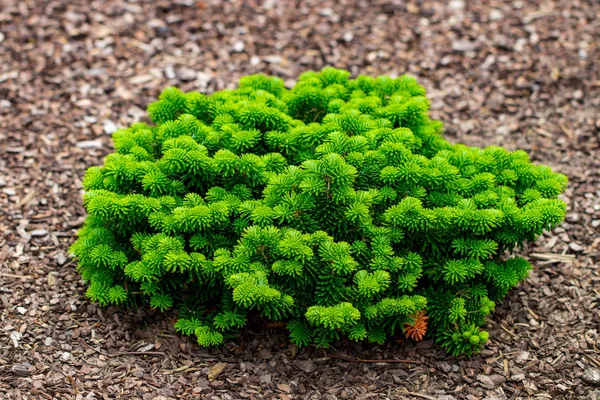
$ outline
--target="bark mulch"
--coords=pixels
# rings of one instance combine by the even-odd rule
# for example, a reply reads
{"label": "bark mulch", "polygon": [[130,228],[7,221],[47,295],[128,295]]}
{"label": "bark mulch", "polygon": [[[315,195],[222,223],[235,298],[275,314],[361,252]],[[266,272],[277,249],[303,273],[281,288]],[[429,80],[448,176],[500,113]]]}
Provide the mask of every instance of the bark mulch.
{"label": "bark mulch", "polygon": [[[173,398],[246,399],[595,399],[600,397],[600,50],[600,3],[588,0],[528,1],[415,1],[251,0],[245,1],[1,0],[0,15],[0,399],[168,399]],[[341,343],[328,351],[290,347],[285,331],[254,325],[221,349],[206,350],[173,333],[174,314],[162,315],[146,310],[100,309],[89,303],[68,248],[84,218],[80,183],[84,170],[111,152],[110,133],[143,117],[145,108],[167,84],[208,93],[234,85],[242,74],[262,72],[279,76],[291,85],[300,72],[329,65],[346,68],[353,73],[398,75],[407,72],[419,78],[429,91],[434,117],[444,120],[449,139],[473,145],[497,145],[530,151],[532,158],[568,175],[571,183],[564,197],[569,204],[567,222],[523,251],[536,265],[526,283],[515,289],[488,320],[492,340],[483,352],[469,359],[449,357],[429,340],[416,345],[402,342],[378,346]]]}

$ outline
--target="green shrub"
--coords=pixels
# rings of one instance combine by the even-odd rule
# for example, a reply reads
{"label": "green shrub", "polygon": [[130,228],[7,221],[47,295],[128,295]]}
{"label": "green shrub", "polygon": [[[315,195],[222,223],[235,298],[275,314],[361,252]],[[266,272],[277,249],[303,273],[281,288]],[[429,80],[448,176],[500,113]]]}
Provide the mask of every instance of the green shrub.
{"label": "green shrub", "polygon": [[116,152],[107,156],[103,167],[89,167],[84,178],[84,203],[89,215],[71,251],[79,257],[78,269],[89,284],[88,297],[99,304],[131,305],[146,302],[161,311],[178,306],[177,330],[186,335],[195,335],[202,346],[218,345],[246,324],[249,315],[259,315],[268,321],[286,321],[294,344],[324,346],[341,337],[378,343],[400,333],[418,339],[425,333],[453,354],[478,352],[488,339],[487,332],[479,330],[499,299],[527,276],[531,265],[523,258],[509,256],[512,250],[562,222],[566,204],[556,198],[566,187],[567,178],[545,166],[533,165],[524,151],[509,152],[499,147],[477,148],[451,144],[441,136],[442,123],[429,119],[425,89],[410,76],[349,79],[347,71],[327,68],[322,71],[303,73],[293,89],[287,90],[280,79],[257,75],[242,77],[238,89],[220,91],[209,96],[168,87],[147,110],[154,125],[139,123],[113,134]]}

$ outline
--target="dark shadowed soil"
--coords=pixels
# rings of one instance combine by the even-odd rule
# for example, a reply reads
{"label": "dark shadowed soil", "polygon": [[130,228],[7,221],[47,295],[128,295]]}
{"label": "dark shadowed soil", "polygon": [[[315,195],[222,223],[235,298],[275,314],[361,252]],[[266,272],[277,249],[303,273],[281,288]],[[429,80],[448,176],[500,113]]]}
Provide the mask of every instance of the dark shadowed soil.
{"label": "dark shadowed soil", "polygon": [[[600,397],[600,5],[595,0],[525,1],[309,1],[77,0],[0,0],[0,399],[160,399],[177,398],[242,399],[595,399]],[[530,151],[532,158],[568,175],[571,183],[564,197],[569,205],[566,223],[524,251],[536,266],[527,281],[511,293],[489,320],[490,342],[482,353],[469,359],[450,357],[428,340],[417,345],[400,341],[381,346],[341,343],[326,351],[311,348],[298,350],[288,344],[286,332],[256,324],[221,349],[205,350],[173,332],[174,315],[159,315],[147,310],[100,309],[89,303],[68,248],[85,216],[81,203],[81,178],[86,167],[98,164],[111,149],[110,133],[143,117],[146,107],[168,84],[208,93],[235,85],[241,75],[260,72],[281,76],[290,86],[302,71],[330,65],[345,68],[354,74],[413,74],[428,88],[434,116],[444,121],[449,139],[479,146],[491,144]]]}

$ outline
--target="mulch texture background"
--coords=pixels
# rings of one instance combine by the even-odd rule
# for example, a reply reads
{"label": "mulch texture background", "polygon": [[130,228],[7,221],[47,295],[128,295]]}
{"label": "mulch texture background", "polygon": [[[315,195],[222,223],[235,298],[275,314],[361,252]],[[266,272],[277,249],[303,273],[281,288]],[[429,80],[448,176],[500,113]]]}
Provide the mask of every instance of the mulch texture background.
{"label": "mulch texture background", "polygon": [[[528,1],[386,1],[280,0],[248,1],[0,0],[0,399],[166,399],[171,398],[266,399],[593,399],[600,395],[600,81],[600,3],[592,0]],[[444,121],[449,140],[478,146],[497,145],[529,151],[534,161],[545,163],[570,177],[566,223],[524,250],[536,266],[527,281],[512,292],[489,319],[490,342],[482,353],[469,359],[449,357],[429,340],[416,345],[400,341],[381,346],[341,343],[328,351],[290,347],[286,332],[254,325],[221,349],[206,350],[173,332],[174,314],[162,315],[146,310],[100,309],[89,303],[68,248],[85,216],[81,203],[81,179],[86,168],[100,163],[111,150],[110,133],[144,117],[146,107],[168,84],[208,93],[235,85],[241,75],[260,72],[280,76],[291,86],[301,72],[330,65],[347,69],[354,74],[414,74],[428,90],[434,117]]]}

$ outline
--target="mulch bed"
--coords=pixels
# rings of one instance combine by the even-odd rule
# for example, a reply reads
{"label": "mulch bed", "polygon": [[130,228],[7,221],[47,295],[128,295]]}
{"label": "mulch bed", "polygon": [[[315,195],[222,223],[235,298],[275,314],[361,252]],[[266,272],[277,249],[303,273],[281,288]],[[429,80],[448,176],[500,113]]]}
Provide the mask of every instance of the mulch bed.
{"label": "mulch bed", "polygon": [[[0,27],[0,399],[107,399],[111,398],[312,399],[594,399],[600,396],[600,67],[600,3],[592,1],[365,1],[245,1],[1,0]],[[87,166],[96,165],[111,151],[110,133],[143,117],[145,108],[168,84],[208,93],[234,85],[241,75],[260,72],[277,75],[291,85],[300,72],[329,65],[345,68],[353,73],[398,75],[407,72],[417,77],[429,90],[434,117],[443,120],[450,140],[478,146],[493,145],[525,149],[536,160],[570,176],[570,185],[564,197],[569,205],[566,223],[522,251],[534,261],[535,270],[497,309],[487,324],[492,339],[484,351],[470,359],[450,357],[428,340],[417,345],[400,340],[381,346],[340,343],[328,350],[290,347],[285,330],[267,329],[258,322],[220,349],[206,350],[173,332],[174,315],[157,315],[148,310],[99,309],[84,298],[85,289],[67,249],[86,215],[81,205],[81,179]]]}

